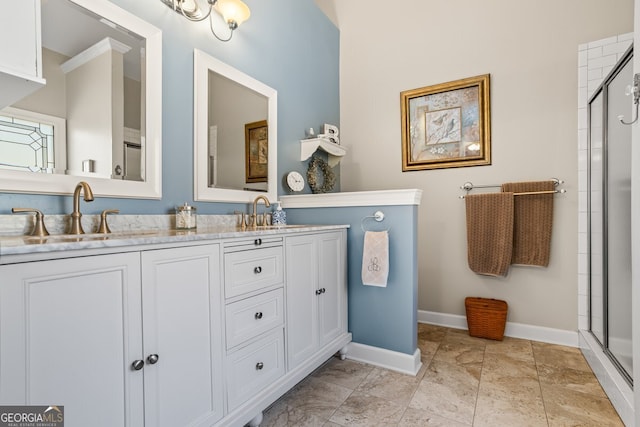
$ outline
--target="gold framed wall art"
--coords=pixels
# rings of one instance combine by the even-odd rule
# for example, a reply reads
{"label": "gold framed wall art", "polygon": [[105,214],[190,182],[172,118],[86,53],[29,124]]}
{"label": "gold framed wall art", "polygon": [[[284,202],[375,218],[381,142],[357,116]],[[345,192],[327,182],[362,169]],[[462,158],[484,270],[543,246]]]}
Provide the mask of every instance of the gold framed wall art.
{"label": "gold framed wall art", "polygon": [[487,165],[491,165],[490,126],[490,75],[487,74],[401,92],[402,142],[402,172],[418,170]]}
{"label": "gold framed wall art", "polygon": [[245,178],[246,183],[267,182],[268,168],[268,125],[266,120],[245,124]]}

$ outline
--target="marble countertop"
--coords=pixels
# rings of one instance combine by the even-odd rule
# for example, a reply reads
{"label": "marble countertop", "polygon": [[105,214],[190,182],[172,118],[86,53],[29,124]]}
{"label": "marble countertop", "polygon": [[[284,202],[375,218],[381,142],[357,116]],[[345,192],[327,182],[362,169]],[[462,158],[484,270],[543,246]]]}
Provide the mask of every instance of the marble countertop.
{"label": "marble countertop", "polygon": [[249,229],[243,230],[236,226],[218,225],[219,226],[200,227],[196,230],[136,230],[106,234],[93,234],[73,235],[63,234],[44,237],[30,236],[0,236],[0,257],[12,255],[41,254],[62,251],[148,245],[153,244],[164,244],[261,236],[340,229],[348,227],[348,225],[293,225],[258,227],[257,229]]}

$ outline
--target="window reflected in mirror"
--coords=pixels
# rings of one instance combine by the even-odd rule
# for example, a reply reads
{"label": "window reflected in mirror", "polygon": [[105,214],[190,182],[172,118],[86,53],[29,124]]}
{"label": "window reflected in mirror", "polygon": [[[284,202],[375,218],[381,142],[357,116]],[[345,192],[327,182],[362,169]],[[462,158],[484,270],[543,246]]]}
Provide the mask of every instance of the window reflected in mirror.
{"label": "window reflected in mirror", "polygon": [[65,144],[65,120],[48,115],[7,107],[0,114],[0,153],[2,153],[2,160],[0,160],[0,169],[42,173],[63,173],[66,167]]}

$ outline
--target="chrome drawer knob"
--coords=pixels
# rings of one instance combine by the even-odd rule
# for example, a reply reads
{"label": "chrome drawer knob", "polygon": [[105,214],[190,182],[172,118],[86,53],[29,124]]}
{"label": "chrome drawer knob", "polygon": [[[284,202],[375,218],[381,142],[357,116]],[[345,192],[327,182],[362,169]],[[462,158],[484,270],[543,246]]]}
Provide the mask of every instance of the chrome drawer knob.
{"label": "chrome drawer knob", "polygon": [[254,268],[254,273],[256,274],[260,274],[262,271],[262,267],[260,266],[258,266]]}
{"label": "chrome drawer knob", "polygon": [[152,365],[157,363],[159,359],[159,356],[156,354],[152,354],[147,357],[147,362]]}
{"label": "chrome drawer knob", "polygon": [[255,314],[255,319],[259,320],[263,318],[263,314],[262,312],[258,312],[256,313]]}
{"label": "chrome drawer knob", "polygon": [[264,366],[263,362],[258,362],[256,365],[256,370],[262,370]]}
{"label": "chrome drawer knob", "polygon": [[135,360],[132,364],[132,368],[137,371],[141,370],[144,366],[144,361],[142,360]]}
{"label": "chrome drawer knob", "polygon": [[255,246],[260,246],[262,243],[262,239],[260,238],[257,239],[256,238],[254,242]]}
{"label": "chrome drawer knob", "polygon": [[316,295],[320,295],[322,293],[321,289],[317,289],[315,292]]}

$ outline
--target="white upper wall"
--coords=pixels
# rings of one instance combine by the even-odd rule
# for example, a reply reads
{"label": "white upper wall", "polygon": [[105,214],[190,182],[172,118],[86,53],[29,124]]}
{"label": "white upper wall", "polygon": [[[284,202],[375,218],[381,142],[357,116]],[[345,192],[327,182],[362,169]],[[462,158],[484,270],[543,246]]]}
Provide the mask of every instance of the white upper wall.
{"label": "white upper wall", "polygon": [[[372,2],[363,0],[315,0],[340,29],[340,74],[341,142],[350,152],[341,162],[341,190],[346,191],[416,188],[424,190],[419,217],[419,310],[464,315],[464,296],[480,296],[504,299],[509,303],[509,321],[567,330],[577,330],[577,211],[578,207],[577,162],[577,48],[579,44],[633,31],[633,1],[542,0],[535,2],[456,0],[449,1],[399,0],[373,7]],[[549,268],[513,267],[507,278],[498,279],[474,275],[467,266],[465,211],[459,188],[466,180],[478,184],[498,184],[509,181],[542,180],[552,177],[563,178],[568,194],[556,196],[551,261]],[[401,172],[400,91],[491,73],[492,165],[451,169]]]}

